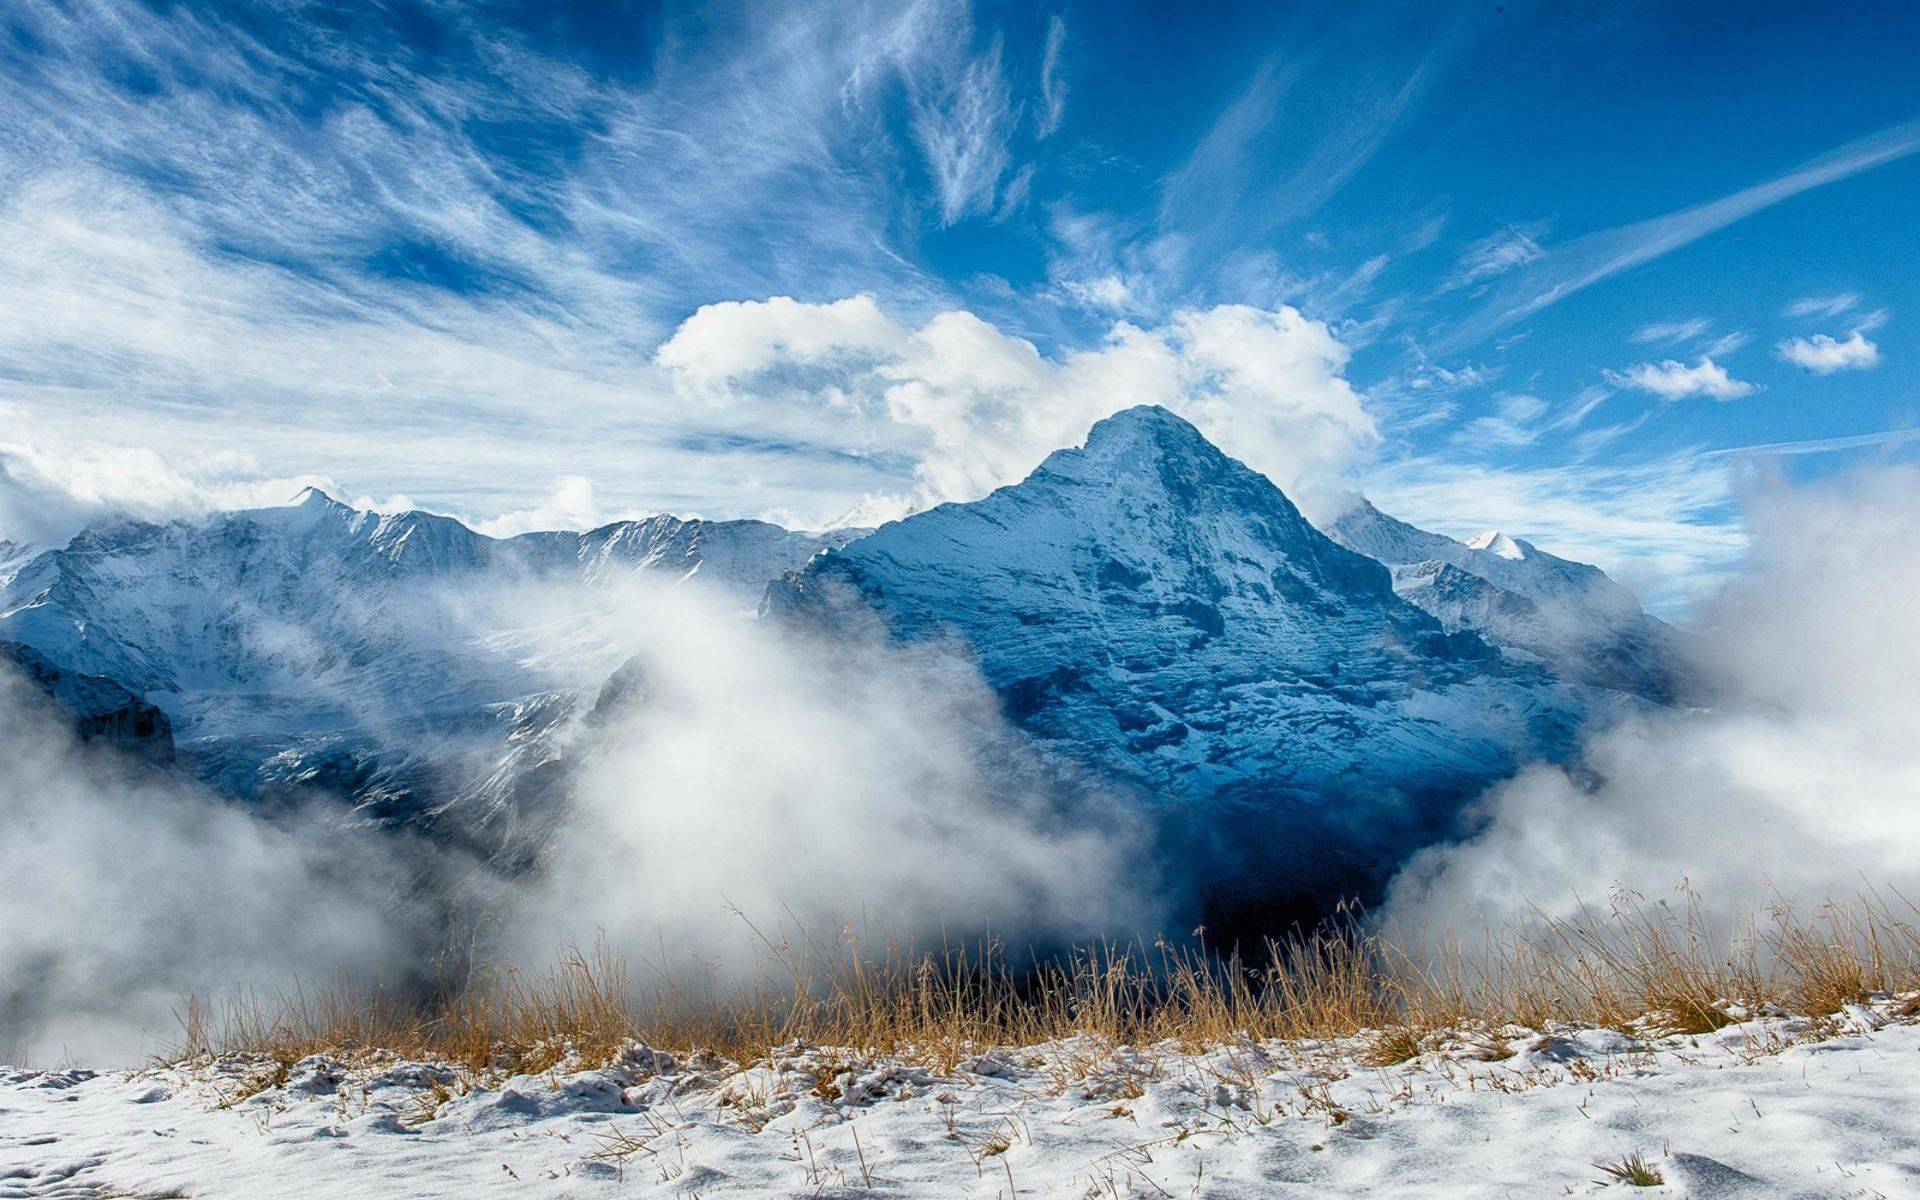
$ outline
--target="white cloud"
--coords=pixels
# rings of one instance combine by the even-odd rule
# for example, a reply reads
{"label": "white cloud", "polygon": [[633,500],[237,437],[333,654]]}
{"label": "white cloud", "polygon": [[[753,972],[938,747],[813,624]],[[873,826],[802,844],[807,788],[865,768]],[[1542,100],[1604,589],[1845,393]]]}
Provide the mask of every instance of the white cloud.
{"label": "white cloud", "polygon": [[1086,307],[1104,309],[1111,311],[1123,311],[1128,305],[1132,297],[1130,289],[1124,280],[1116,274],[1108,274],[1088,281],[1069,281],[1062,284],[1063,289]]}
{"label": "white cloud", "polygon": [[1563,412],[1548,423],[1548,428],[1557,432],[1575,429],[1582,425],[1590,415],[1610,398],[1614,393],[1611,389],[1597,385],[1591,385],[1577,392]]}
{"label": "white cloud", "polygon": [[288,502],[309,485],[331,491],[333,482],[323,476],[262,477],[246,455],[215,453],[171,461],[150,448],[91,442],[52,443],[0,441],[0,538],[41,546],[61,543],[88,522],[112,514],[156,521],[225,509],[268,506]]}
{"label": "white cloud", "polygon": [[1482,448],[1495,447],[1512,448],[1530,445],[1537,439],[1539,431],[1501,417],[1487,416],[1469,421],[1452,439],[1453,443],[1460,446]]}
{"label": "white cloud", "polygon": [[1627,225],[1604,230],[1559,245],[1543,259],[1513,273],[1513,278],[1495,287],[1487,302],[1438,344],[1443,352],[1456,352],[1579,291],[1688,244],[1794,196],[1920,152],[1920,121],[1909,121],[1848,142],[1781,175],[1711,201]]}
{"label": "white cloud", "polygon": [[1817,374],[1826,375],[1843,370],[1872,368],[1880,363],[1879,348],[1857,328],[1844,341],[1825,334],[1784,339],[1777,344],[1776,352],[1785,360]]}
{"label": "white cloud", "polygon": [[1633,333],[1630,340],[1635,343],[1674,342],[1687,341],[1702,335],[1711,327],[1711,321],[1704,317],[1695,317],[1679,321],[1664,323],[1653,323],[1642,326]]}
{"label": "white cloud", "polygon": [[[598,479],[607,507],[752,512],[777,503],[821,517],[899,481],[893,465],[772,414],[690,404],[649,361],[656,344],[695,305],[717,296],[768,297],[802,279],[824,297],[875,290],[920,313],[954,305],[951,292],[906,253],[923,212],[972,210],[1007,180],[994,145],[1033,97],[1009,93],[994,37],[958,0],[882,0],[854,11],[757,5],[669,19],[645,81],[606,79],[442,5],[426,17],[448,41],[433,63],[378,51],[377,15],[350,34],[310,38],[296,16],[254,35],[200,8],[96,0],[85,20],[22,9],[20,38],[0,39],[0,227],[0,357],[8,365],[0,396],[57,444],[98,439],[145,447],[181,463],[212,443],[244,449],[268,478],[311,472],[376,495],[404,488],[464,511],[530,510],[561,472]],[[553,150],[504,153],[488,141],[504,129],[556,129]],[[945,195],[906,195],[926,140]],[[710,36],[688,39],[680,23],[698,19]]]}
{"label": "white cloud", "polygon": [[1669,401],[1694,396],[1706,396],[1720,401],[1747,396],[1758,390],[1755,384],[1733,379],[1724,368],[1705,355],[1692,365],[1673,360],[1637,364],[1619,372],[1607,371],[1607,379],[1619,386],[1637,388]]}
{"label": "white cloud", "polygon": [[1802,298],[1787,305],[1782,313],[1787,317],[1795,319],[1813,317],[1832,319],[1843,315],[1857,308],[1863,299],[1858,292],[1843,292],[1838,294]]}
{"label": "white cloud", "polygon": [[1751,342],[1751,334],[1741,329],[1723,334],[1700,345],[1696,350],[1699,355],[1709,358],[1721,358],[1736,352]]}
{"label": "white cloud", "polygon": [[1545,401],[1533,395],[1521,393],[1507,393],[1498,398],[1500,414],[1510,420],[1523,423],[1532,421],[1545,413],[1549,406]]}
{"label": "white cloud", "polygon": [[472,528],[491,537],[505,538],[528,532],[552,530],[581,530],[595,528],[610,520],[597,503],[593,482],[584,476],[566,475],[555,479],[551,493],[543,502],[532,508],[505,513],[489,520],[473,522]]}
{"label": "white cloud", "polygon": [[1543,430],[1535,424],[1548,410],[1548,403],[1535,396],[1522,393],[1506,393],[1496,397],[1496,413],[1471,420],[1452,437],[1453,444],[1467,448],[1518,447],[1533,444]]}
{"label": "white cloud", "polygon": [[745,377],[778,365],[811,364],[832,356],[871,357],[889,355],[901,349],[906,332],[884,315],[871,296],[860,295],[826,303],[804,303],[782,295],[762,301],[731,301],[705,305],[689,316],[657,350],[654,360],[684,379],[710,383]]}
{"label": "white cloud", "polygon": [[442,874],[459,856],[408,835],[323,824],[316,812],[263,817],[175,774],[137,766],[103,745],[78,745],[66,721],[4,659],[0,659],[0,825],[0,912],[0,977],[8,981],[8,1002],[0,1006],[0,1047],[46,1061],[75,1058],[132,1067],[176,1037],[182,996],[229,998],[245,987],[268,993],[325,978],[398,979],[447,946],[436,903],[454,898],[440,884],[456,878],[477,885],[487,874],[470,861]]}
{"label": "white cloud", "polygon": [[1539,766],[1491,792],[1481,806],[1482,831],[1462,844],[1423,852],[1395,883],[1389,909],[1407,922],[1436,928],[1496,926],[1534,910],[1561,917],[1576,915],[1578,899],[1603,907],[1616,888],[1658,901],[1685,883],[1709,905],[1706,925],[1728,928],[1723,914],[1736,908],[1752,915],[1783,900],[1803,907],[1848,900],[1865,888],[1895,888],[1909,896],[1920,883],[1920,750],[1910,732],[1920,723],[1920,627],[1911,619],[1912,597],[1920,591],[1920,472],[1896,467],[1790,489],[1774,483],[1751,497],[1745,509],[1755,542],[1747,567],[1712,602],[1696,630],[1695,650],[1712,699],[1706,706],[1641,715],[1593,740],[1578,771]]}
{"label": "white cloud", "polygon": [[1459,257],[1454,271],[1441,287],[1444,292],[1480,283],[1545,257],[1545,252],[1535,240],[1542,230],[1537,227],[1509,227],[1469,244]]}
{"label": "white cloud", "polygon": [[[1238,305],[1183,311],[1156,329],[1117,322],[1101,345],[1052,358],[967,311],[941,312],[915,330],[896,323],[867,304],[808,305],[784,299],[770,307],[748,302],[704,307],[662,348],[663,364],[696,389],[723,386],[734,405],[802,407],[845,423],[839,436],[912,456],[920,503],[972,498],[1022,477],[1053,449],[1079,442],[1093,422],[1126,406],[1155,402],[1186,415],[1223,448],[1267,474],[1305,503],[1358,459],[1378,438],[1373,419],[1343,375],[1349,352],[1327,326],[1286,307],[1270,311]],[[776,369],[798,365],[828,372],[803,389],[790,387]]]}
{"label": "white cloud", "polygon": [[608,736],[581,754],[568,818],[506,923],[523,961],[541,961],[557,946],[603,936],[630,958],[673,970],[688,958],[749,973],[757,959],[734,907],[769,929],[786,918],[823,937],[868,913],[898,939],[920,945],[989,931],[1021,946],[1150,929],[1161,912],[1146,835],[1127,808],[1047,761],[1005,723],[1000,702],[972,665],[937,647],[908,647],[848,636],[818,641],[778,622],[739,622],[689,589],[630,589],[617,622],[644,682],[625,702],[607,706]]}
{"label": "white cloud", "polygon": [[1475,363],[1468,363],[1457,369],[1451,369],[1423,361],[1409,371],[1403,386],[1407,391],[1450,392],[1473,388],[1492,381],[1500,371]]}
{"label": "white cloud", "polygon": [[[1280,226],[1312,217],[1386,147],[1465,44],[1437,6],[1435,21],[1414,33],[1410,23],[1386,54],[1377,53],[1364,73],[1343,69],[1339,55],[1307,56],[1276,53],[1264,61],[1178,167],[1161,176],[1159,207],[1152,224],[1124,248],[1128,276],[1149,276],[1152,282],[1134,284],[1135,294],[1177,297],[1223,294],[1269,307],[1299,298],[1297,291],[1273,289],[1272,253],[1253,249]],[[1324,23],[1299,32],[1303,39],[1339,36]],[[1291,119],[1295,110],[1317,112],[1316,119]],[[1302,235],[1309,244],[1325,231],[1309,230]],[[1264,279],[1269,286],[1256,292],[1247,286]],[[1418,23],[1420,14],[1408,13],[1407,22]],[[1376,53],[1388,43],[1371,41]]]}
{"label": "white cloud", "polygon": [[1011,140],[1017,127],[1017,113],[1002,64],[1002,46],[998,38],[978,54],[969,51],[975,36],[971,7],[966,3],[931,0],[909,9],[898,31],[887,43],[888,55],[907,87],[910,131],[933,182],[942,225],[952,225],[965,218],[990,213],[1002,179],[1012,166]]}
{"label": "white cloud", "polygon": [[1037,124],[1038,137],[1046,138],[1058,131],[1064,118],[1067,92],[1067,85],[1062,76],[1062,54],[1066,37],[1066,22],[1057,14],[1049,17],[1043,52],[1041,75],[1041,102]]}

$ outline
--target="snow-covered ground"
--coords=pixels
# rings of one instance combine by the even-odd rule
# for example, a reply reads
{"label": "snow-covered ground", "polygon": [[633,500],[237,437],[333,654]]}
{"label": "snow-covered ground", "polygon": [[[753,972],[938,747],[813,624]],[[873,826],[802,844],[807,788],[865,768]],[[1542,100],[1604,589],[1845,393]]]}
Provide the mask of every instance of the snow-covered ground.
{"label": "snow-covered ground", "polygon": [[414,1062],[306,1059],[287,1069],[243,1059],[129,1073],[0,1070],[0,1196],[385,1197],[579,1196],[1542,1197],[1633,1190],[1601,1169],[1638,1152],[1666,1181],[1641,1193],[1709,1197],[1920,1197],[1920,1026],[1889,1019],[1888,1001],[1826,1022],[1763,1019],[1696,1036],[1641,1039],[1598,1028],[1456,1037],[1392,1068],[1360,1065],[1363,1042],[1240,1044],[1197,1053],[1169,1045],[1128,1051],[1077,1040],[975,1057],[944,1073],[795,1046],[751,1070],[698,1056],[680,1060],[636,1046],[614,1067],[497,1079],[470,1087],[456,1071]]}

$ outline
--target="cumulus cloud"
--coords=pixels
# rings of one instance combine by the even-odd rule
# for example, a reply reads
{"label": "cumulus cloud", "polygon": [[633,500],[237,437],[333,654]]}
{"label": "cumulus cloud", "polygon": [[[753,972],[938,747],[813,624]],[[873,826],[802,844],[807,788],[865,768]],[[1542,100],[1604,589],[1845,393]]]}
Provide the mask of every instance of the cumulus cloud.
{"label": "cumulus cloud", "polygon": [[1658,363],[1640,363],[1621,371],[1607,371],[1607,378],[1616,385],[1646,391],[1668,401],[1694,396],[1703,396],[1718,400],[1727,400],[1747,396],[1758,390],[1754,384],[1732,378],[1726,370],[1709,356],[1704,356],[1691,365],[1675,360],[1664,360]]}
{"label": "cumulus cloud", "polygon": [[1601,734],[1589,745],[1579,771],[1537,766],[1491,792],[1480,805],[1481,832],[1461,844],[1424,851],[1395,880],[1388,912],[1412,924],[1471,929],[1523,914],[1529,904],[1561,917],[1620,888],[1659,898],[1686,882],[1712,906],[1751,910],[1779,896],[1801,905],[1846,899],[1866,886],[1920,887],[1920,753],[1910,733],[1920,721],[1920,628],[1911,618],[1912,597],[1920,592],[1920,470],[1903,467],[1868,470],[1818,485],[1761,484],[1748,498],[1747,516],[1754,540],[1747,567],[1709,604],[1697,625],[1698,666],[1715,697],[1706,708],[1645,715]]}
{"label": "cumulus cloud", "polygon": [[1878,365],[1880,361],[1879,347],[1867,338],[1860,329],[1855,329],[1846,339],[1840,340],[1826,334],[1782,339],[1775,348],[1781,358],[1816,374],[1825,375],[1844,370],[1865,370]]}
{"label": "cumulus cloud", "polygon": [[703,305],[682,323],[655,353],[656,361],[686,380],[703,383],[724,382],[784,364],[812,364],[831,357],[876,357],[898,352],[906,340],[906,331],[882,313],[872,296],[859,295],[827,303],[806,303],[781,295],[763,301],[725,302]]}
{"label": "cumulus cloud", "polygon": [[[1180,311],[1158,328],[1117,322],[1100,345],[1054,357],[966,311],[944,311],[912,329],[881,313],[870,299],[858,297],[822,306],[787,299],[705,306],[663,345],[657,358],[692,389],[723,388],[738,403],[803,405],[861,419],[877,438],[907,436],[893,446],[912,457],[919,492],[902,504],[972,499],[1022,477],[1053,449],[1077,443],[1096,420],[1134,404],[1159,403],[1192,419],[1210,438],[1308,505],[1374,444],[1378,431],[1360,396],[1343,376],[1350,352],[1329,327],[1289,307],[1270,310],[1234,305]],[[806,389],[793,387],[789,372],[810,369]]]}

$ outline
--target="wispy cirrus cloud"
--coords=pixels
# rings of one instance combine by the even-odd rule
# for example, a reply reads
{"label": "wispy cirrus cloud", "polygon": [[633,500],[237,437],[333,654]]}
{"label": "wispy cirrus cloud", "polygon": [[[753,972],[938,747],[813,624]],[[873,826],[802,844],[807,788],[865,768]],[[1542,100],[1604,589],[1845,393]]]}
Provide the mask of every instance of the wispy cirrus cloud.
{"label": "wispy cirrus cloud", "polygon": [[1063,58],[1068,28],[1064,19],[1056,14],[1049,17],[1042,56],[1040,79],[1040,105],[1036,119],[1037,133],[1042,139],[1057,133],[1064,121],[1068,89]]}
{"label": "wispy cirrus cloud", "polygon": [[1712,201],[1639,222],[1589,234],[1554,247],[1547,256],[1514,273],[1486,301],[1439,340],[1438,348],[1447,353],[1470,346],[1506,327],[1595,284],[1654,259],[1796,195],[1899,160],[1920,151],[1920,120],[1913,120],[1858,138],[1783,174]]}
{"label": "wispy cirrus cloud", "polygon": [[1703,453],[1704,458],[1733,457],[1800,456],[1840,452],[1866,448],[1901,445],[1920,439],[1920,429],[1905,428],[1860,434],[1769,443],[1724,448]]}
{"label": "wispy cirrus cloud", "polygon": [[1783,315],[1794,319],[1813,317],[1831,319],[1839,317],[1858,308],[1863,303],[1860,293],[1848,291],[1829,295],[1804,297],[1788,304],[1783,310]]}
{"label": "wispy cirrus cloud", "polygon": [[1631,335],[1630,340],[1637,344],[1658,343],[1676,343],[1689,341],[1702,336],[1711,328],[1712,321],[1705,317],[1694,317],[1679,321],[1651,323],[1640,327]]}
{"label": "wispy cirrus cloud", "polygon": [[1470,244],[1460,254],[1453,272],[1441,285],[1442,292],[1471,287],[1543,258],[1546,253],[1536,240],[1544,231],[1543,224],[1529,227],[1512,226],[1489,235]]}
{"label": "wispy cirrus cloud", "polygon": [[1452,440],[1455,445],[1471,449],[1524,447],[1533,444],[1542,432],[1537,422],[1549,409],[1547,402],[1531,394],[1514,393],[1495,396],[1495,412],[1471,420],[1455,434]]}
{"label": "wispy cirrus cloud", "polygon": [[[10,438],[42,445],[89,444],[103,433],[183,464],[213,435],[244,450],[263,479],[323,478],[353,492],[406,490],[467,512],[536,511],[556,474],[593,479],[610,508],[837,511],[851,497],[901,481],[909,466],[775,413],[690,408],[651,353],[688,313],[717,294],[767,296],[801,278],[830,298],[877,291],[910,310],[953,307],[950,287],[913,261],[917,225],[976,215],[1005,181],[1003,140],[1015,109],[995,33],[976,29],[962,0],[865,6],[859,13],[752,6],[702,12],[706,42],[667,19],[649,72],[611,76],[459,8],[431,8],[432,54],[384,27],[381,9],[354,10],[334,34],[313,37],[299,19],[254,23],[198,7],[90,0],[65,10],[29,3],[12,15],[20,34],[0,44],[0,223],[0,403],[11,405]],[[928,181],[925,196],[902,183],[917,163]]]}
{"label": "wispy cirrus cloud", "polygon": [[[1263,59],[1207,125],[1183,159],[1161,176],[1156,209],[1123,252],[1136,294],[1162,309],[1203,296],[1253,297],[1246,284],[1274,276],[1274,254],[1263,248],[1276,231],[1321,215],[1354,179],[1376,162],[1483,28],[1452,9],[1388,10],[1356,6],[1340,21],[1325,21],[1302,9],[1273,40],[1286,48]],[[1299,298],[1280,289],[1257,297],[1262,303]]]}
{"label": "wispy cirrus cloud", "polygon": [[934,5],[935,18],[910,22],[911,33],[898,41],[900,67],[909,94],[910,127],[933,183],[942,223],[949,225],[965,218],[989,213],[1012,164],[1011,141],[1018,117],[1002,64],[1003,48],[997,39],[979,53],[953,53],[954,47],[966,47],[975,37],[970,9],[956,5]]}

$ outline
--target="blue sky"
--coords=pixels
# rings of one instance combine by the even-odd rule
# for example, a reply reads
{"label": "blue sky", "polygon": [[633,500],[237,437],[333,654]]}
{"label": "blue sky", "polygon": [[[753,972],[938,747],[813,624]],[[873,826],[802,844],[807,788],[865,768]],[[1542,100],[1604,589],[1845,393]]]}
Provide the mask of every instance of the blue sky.
{"label": "blue sky", "polygon": [[1613,569],[1673,612],[1739,555],[1738,489],[1766,471],[1813,472],[1918,450],[1915,215],[1920,212],[1920,15],[1910,6],[1534,4],[1056,4],[227,6],[22,1],[0,15],[0,523],[37,538],[110,507],[148,513],[262,500],[315,479],[352,498],[453,511],[501,532],[660,510],[822,522],[883,517],[1013,480],[1105,412],[1142,399],[1170,403],[1317,510],[1362,490],[1388,510],[1453,534],[1495,525]]}

